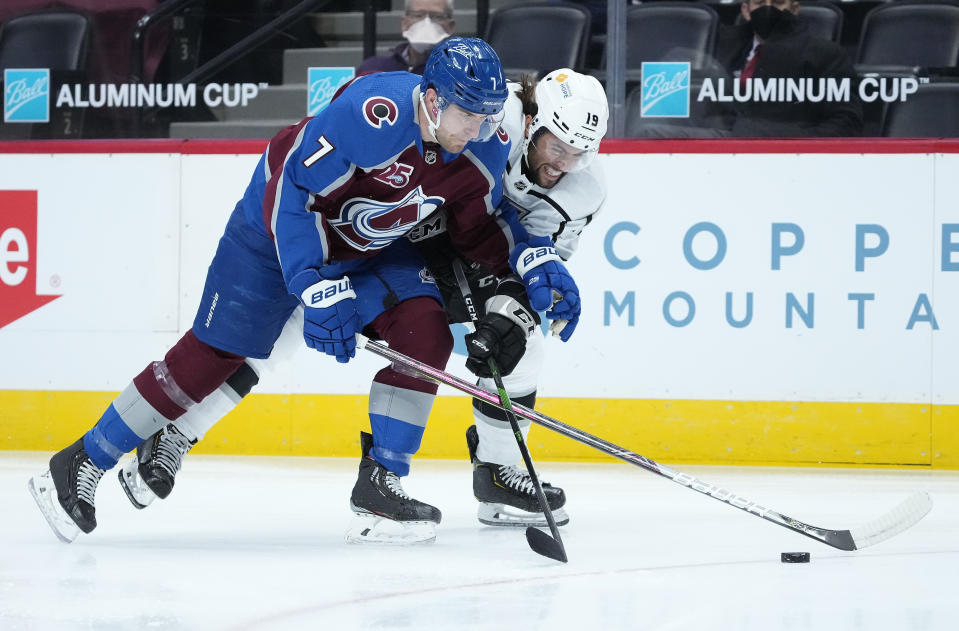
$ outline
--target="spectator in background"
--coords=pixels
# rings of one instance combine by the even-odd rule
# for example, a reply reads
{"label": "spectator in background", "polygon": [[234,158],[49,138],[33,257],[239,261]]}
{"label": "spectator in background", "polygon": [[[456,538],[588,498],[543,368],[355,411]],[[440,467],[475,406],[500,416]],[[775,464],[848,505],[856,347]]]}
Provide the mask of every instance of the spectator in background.
{"label": "spectator in background", "polygon": [[721,30],[717,53],[720,61],[731,74],[734,82],[750,77],[758,79],[782,78],[850,78],[851,85],[849,102],[829,102],[825,99],[819,102],[758,102],[754,100],[737,104],[731,135],[738,137],[845,137],[862,135],[863,127],[862,106],[858,98],[857,84],[852,65],[842,48],[833,42],[811,36],[797,18],[800,8],[799,0],[744,0],[741,5],[742,23]]}
{"label": "spectator in background", "polygon": [[366,58],[356,69],[357,74],[381,71],[396,71],[401,70],[419,74],[423,73],[425,64],[434,46],[449,37],[453,32],[455,25],[453,14],[453,0],[406,0],[404,17],[401,23],[402,33],[406,41],[398,45],[390,55]]}

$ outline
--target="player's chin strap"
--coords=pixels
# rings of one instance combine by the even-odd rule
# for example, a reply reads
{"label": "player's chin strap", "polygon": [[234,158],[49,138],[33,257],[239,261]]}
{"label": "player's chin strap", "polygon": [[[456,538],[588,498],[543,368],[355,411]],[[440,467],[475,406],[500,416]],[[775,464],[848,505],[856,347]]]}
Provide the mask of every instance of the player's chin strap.
{"label": "player's chin strap", "polygon": [[426,117],[430,134],[435,142],[439,143],[436,133],[440,123],[442,113],[437,107],[437,114],[435,124],[428,112],[422,92],[419,95],[419,100],[423,113]]}

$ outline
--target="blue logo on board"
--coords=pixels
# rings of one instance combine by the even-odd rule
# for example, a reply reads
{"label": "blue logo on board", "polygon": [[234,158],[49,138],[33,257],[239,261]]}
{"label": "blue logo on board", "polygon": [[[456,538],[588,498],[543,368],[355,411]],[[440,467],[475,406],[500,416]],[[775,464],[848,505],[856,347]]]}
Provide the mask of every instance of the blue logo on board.
{"label": "blue logo on board", "polygon": [[354,77],[354,67],[309,67],[308,74],[307,116],[315,116],[329,104],[333,96],[339,88]]}
{"label": "blue logo on board", "polygon": [[49,121],[50,75],[49,69],[4,69],[4,123],[45,123]]}
{"label": "blue logo on board", "polygon": [[642,62],[641,117],[664,117],[685,118],[689,117],[690,101],[690,62]]}

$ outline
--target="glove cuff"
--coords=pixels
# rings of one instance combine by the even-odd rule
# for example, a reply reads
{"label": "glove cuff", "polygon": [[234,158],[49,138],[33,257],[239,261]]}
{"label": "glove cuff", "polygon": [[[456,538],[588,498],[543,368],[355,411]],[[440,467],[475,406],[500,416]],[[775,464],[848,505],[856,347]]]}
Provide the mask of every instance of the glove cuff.
{"label": "glove cuff", "polygon": [[291,281],[289,286],[292,293],[297,296],[306,307],[313,308],[328,308],[345,299],[357,297],[348,277],[344,276],[339,279],[323,279],[317,270],[311,268],[297,274]]}
{"label": "glove cuff", "polygon": [[513,251],[510,256],[510,263],[516,273],[521,277],[525,278],[526,274],[532,269],[550,261],[554,261],[562,264],[562,260],[557,253],[551,241],[547,240],[549,245],[537,245],[529,243],[523,243],[518,245]]}
{"label": "glove cuff", "polygon": [[485,306],[486,315],[495,314],[505,317],[522,329],[526,339],[535,329],[536,323],[531,313],[518,301],[506,295],[495,295],[486,301]]}

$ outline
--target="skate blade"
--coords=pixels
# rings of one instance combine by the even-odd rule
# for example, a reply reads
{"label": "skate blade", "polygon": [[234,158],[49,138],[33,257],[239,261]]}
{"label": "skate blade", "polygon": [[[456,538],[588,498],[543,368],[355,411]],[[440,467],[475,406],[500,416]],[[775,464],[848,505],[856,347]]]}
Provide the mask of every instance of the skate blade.
{"label": "skate blade", "polygon": [[138,462],[135,456],[133,459],[128,461],[118,472],[118,477],[120,485],[130,502],[138,509],[146,508],[157,496],[145,483],[140,476],[138,472]]}
{"label": "skate blade", "polygon": [[397,546],[431,544],[436,540],[435,523],[430,521],[413,521],[401,522],[364,512],[356,512],[352,522],[345,536],[347,542],[353,544],[372,544]]}
{"label": "skate blade", "polygon": [[59,502],[56,489],[48,470],[43,474],[31,477],[28,482],[28,488],[33,498],[44,517],[56,536],[65,543],[71,543],[76,539],[80,532],[79,528],[63,509]]}
{"label": "skate blade", "polygon": [[[485,525],[499,527],[548,527],[548,523],[543,513],[528,512],[508,505],[495,503],[480,503],[477,512],[478,520]],[[563,526],[569,524],[569,518],[564,508],[560,508],[552,511],[553,516],[557,526]]]}

